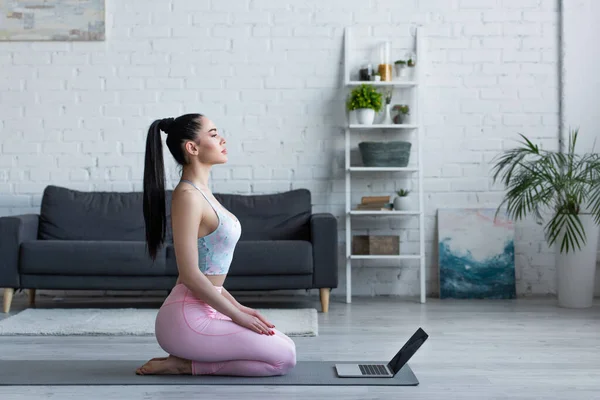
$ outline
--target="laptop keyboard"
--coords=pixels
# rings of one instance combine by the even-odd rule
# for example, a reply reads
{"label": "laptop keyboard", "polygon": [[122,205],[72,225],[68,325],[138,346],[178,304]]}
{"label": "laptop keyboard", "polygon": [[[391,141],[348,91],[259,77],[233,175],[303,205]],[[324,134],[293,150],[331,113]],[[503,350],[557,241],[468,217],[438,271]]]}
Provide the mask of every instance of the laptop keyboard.
{"label": "laptop keyboard", "polygon": [[384,365],[381,365],[359,364],[360,372],[361,370],[362,375],[389,375],[389,373],[387,369],[386,369]]}

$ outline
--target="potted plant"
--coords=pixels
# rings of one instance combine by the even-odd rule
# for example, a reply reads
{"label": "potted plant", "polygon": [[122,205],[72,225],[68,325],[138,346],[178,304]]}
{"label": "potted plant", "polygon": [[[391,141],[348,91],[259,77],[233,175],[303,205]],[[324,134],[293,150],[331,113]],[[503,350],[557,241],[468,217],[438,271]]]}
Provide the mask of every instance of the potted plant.
{"label": "potted plant", "polygon": [[599,230],[597,224],[600,220],[600,156],[596,154],[575,154],[575,148],[578,130],[569,133],[568,149],[564,152],[543,151],[523,135],[520,135],[524,140],[519,147],[504,152],[499,156],[493,169],[493,181],[500,179],[508,191],[497,210],[506,205],[508,215],[516,220],[524,218],[531,214],[541,226],[544,222],[544,234],[549,246],[554,246],[556,253],[557,287],[558,306],[573,308],[583,308],[590,307],[593,301],[596,264],[596,255]]}
{"label": "potted plant", "polygon": [[355,111],[357,122],[360,124],[372,125],[375,117],[375,113],[380,111],[382,107],[382,94],[375,89],[372,85],[362,84],[351,91],[347,104],[348,111]]}
{"label": "potted plant", "polygon": [[395,72],[396,76],[399,77],[405,77],[407,72],[406,68],[407,64],[405,60],[396,60],[394,64]]}
{"label": "potted plant", "polygon": [[400,189],[397,193],[397,197],[394,198],[393,204],[394,210],[410,210],[411,206],[410,200],[408,198],[409,191],[406,189]]}
{"label": "potted plant", "polygon": [[410,113],[410,109],[408,105],[395,105],[392,110],[398,113],[393,117],[393,122],[396,124],[402,124],[406,122],[406,118]]}

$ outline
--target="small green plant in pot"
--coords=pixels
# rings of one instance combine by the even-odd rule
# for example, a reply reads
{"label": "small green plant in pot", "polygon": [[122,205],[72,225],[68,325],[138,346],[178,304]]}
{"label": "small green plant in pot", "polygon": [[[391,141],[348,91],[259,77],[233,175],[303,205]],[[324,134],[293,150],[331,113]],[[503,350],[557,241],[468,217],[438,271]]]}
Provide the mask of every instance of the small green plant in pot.
{"label": "small green plant in pot", "polygon": [[556,252],[557,290],[559,306],[574,308],[583,308],[592,306],[596,266],[596,256],[600,216],[600,158],[598,154],[579,154],[575,152],[578,131],[570,131],[567,152],[544,151],[523,135],[520,147],[505,151],[497,157],[492,171],[494,183],[500,179],[507,191],[497,211],[505,207],[507,215],[515,220],[521,220],[532,214],[538,224],[543,225],[545,238],[549,246],[554,246]]}
{"label": "small green plant in pot", "polygon": [[396,77],[401,78],[403,78],[407,76],[407,62],[404,60],[398,60],[394,62],[395,73]]}
{"label": "small green plant in pot", "polygon": [[395,193],[398,195],[394,199],[393,204],[394,210],[401,211],[405,211],[410,210],[412,206],[410,200],[408,196],[410,192],[409,190],[405,189],[401,189]]}
{"label": "small green plant in pot", "polygon": [[407,122],[407,119],[410,114],[410,109],[408,105],[395,105],[392,110],[393,111],[398,113],[393,117],[394,124],[403,124]]}
{"label": "small green plant in pot", "polygon": [[358,123],[361,124],[372,125],[375,117],[375,113],[380,111],[382,107],[382,94],[375,89],[372,85],[362,84],[351,91],[350,95],[347,102],[347,111],[356,111],[356,118]]}

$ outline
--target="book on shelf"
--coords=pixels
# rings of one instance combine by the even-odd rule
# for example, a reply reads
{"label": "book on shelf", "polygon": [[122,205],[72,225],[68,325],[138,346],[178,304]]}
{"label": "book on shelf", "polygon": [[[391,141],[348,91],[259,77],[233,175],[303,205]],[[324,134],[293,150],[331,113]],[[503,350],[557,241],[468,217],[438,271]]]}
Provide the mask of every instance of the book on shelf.
{"label": "book on shelf", "polygon": [[363,196],[361,199],[361,203],[356,206],[355,210],[366,211],[388,211],[394,209],[390,202],[391,196]]}
{"label": "book on shelf", "polygon": [[391,197],[392,196],[363,196],[361,199],[361,204],[365,205],[368,204],[385,204],[390,203]]}
{"label": "book on shelf", "polygon": [[373,203],[371,204],[359,204],[356,206],[356,210],[365,211],[389,211],[393,209],[391,204],[387,203]]}

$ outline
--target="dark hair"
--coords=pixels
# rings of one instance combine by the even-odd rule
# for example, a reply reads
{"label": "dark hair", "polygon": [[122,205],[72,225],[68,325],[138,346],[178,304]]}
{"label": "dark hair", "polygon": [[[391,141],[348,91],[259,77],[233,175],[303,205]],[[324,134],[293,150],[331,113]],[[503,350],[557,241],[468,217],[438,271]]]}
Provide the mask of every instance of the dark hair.
{"label": "dark hair", "polygon": [[146,243],[150,257],[155,260],[159,247],[164,243],[167,226],[166,210],[165,173],[162,144],[160,130],[167,134],[166,144],[175,160],[181,166],[189,163],[184,152],[183,143],[188,140],[195,141],[201,128],[201,120],[202,114],[186,114],[176,118],[166,118],[154,121],[149,128],[146,143],[143,185],[143,211],[145,223]]}

